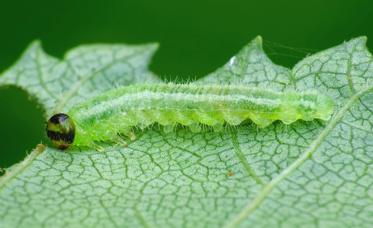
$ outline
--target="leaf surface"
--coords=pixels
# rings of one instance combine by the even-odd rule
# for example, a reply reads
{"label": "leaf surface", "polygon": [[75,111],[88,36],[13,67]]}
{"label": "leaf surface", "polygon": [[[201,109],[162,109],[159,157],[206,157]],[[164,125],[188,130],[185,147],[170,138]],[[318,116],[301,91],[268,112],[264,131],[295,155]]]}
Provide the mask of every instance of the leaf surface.
{"label": "leaf surface", "polygon": [[[260,36],[245,47],[224,66],[195,83],[240,83],[279,90],[293,89],[300,90],[313,89],[332,96],[338,105],[330,122],[298,122],[291,125],[276,123],[261,130],[251,125],[245,125],[219,133],[213,132],[192,133],[183,128],[169,134],[156,129],[144,131],[140,137],[126,148],[115,146],[107,146],[104,152],[88,151],[73,151],[62,153],[55,149],[39,146],[21,163],[11,168],[0,180],[0,227],[137,227],[237,227],[369,227],[373,222],[373,60],[365,46],[366,38],[358,38],[305,58],[291,70],[272,63],[262,50]],[[0,85],[13,85],[21,87],[37,98],[48,114],[56,110],[64,110],[81,101],[118,85],[161,81],[146,69],[155,46],[96,45],[82,46],[69,52],[62,61],[46,55],[37,43],[33,43],[18,62],[0,77]]]}

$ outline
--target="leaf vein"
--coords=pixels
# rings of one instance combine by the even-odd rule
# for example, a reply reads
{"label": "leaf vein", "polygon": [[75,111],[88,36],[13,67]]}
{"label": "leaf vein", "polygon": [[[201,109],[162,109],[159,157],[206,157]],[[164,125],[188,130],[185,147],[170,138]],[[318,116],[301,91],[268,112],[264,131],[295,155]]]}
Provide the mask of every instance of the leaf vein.
{"label": "leaf vein", "polygon": [[249,176],[251,176],[256,182],[258,184],[263,186],[264,184],[264,183],[251,167],[249,163],[247,161],[239,145],[236,132],[233,132],[233,129],[231,132],[231,138],[235,153],[241,163]]}
{"label": "leaf vein", "polygon": [[351,97],[348,101],[339,111],[334,117],[327,125],[321,133],[309,146],[307,150],[300,155],[300,157],[267,184],[261,190],[252,201],[248,202],[244,208],[240,211],[238,215],[226,223],[225,227],[229,228],[236,227],[254,212],[263,202],[272,191],[278,184],[289,176],[307,160],[308,160],[319,147],[324,140],[329,134],[336,126],[341,121],[345,114],[355,103],[359,98],[368,93],[373,92],[373,86],[367,88],[362,90]]}

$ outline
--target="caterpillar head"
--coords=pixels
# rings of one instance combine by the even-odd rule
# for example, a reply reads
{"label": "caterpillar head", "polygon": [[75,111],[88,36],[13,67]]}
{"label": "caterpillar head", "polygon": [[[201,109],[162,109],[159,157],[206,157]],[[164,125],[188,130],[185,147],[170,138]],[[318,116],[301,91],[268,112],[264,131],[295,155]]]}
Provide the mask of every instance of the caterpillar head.
{"label": "caterpillar head", "polygon": [[54,115],[48,120],[46,128],[46,132],[49,139],[50,139],[54,146],[62,150],[64,150],[68,148],[73,142],[75,137],[75,125],[72,119],[66,114],[62,113],[59,113]]}

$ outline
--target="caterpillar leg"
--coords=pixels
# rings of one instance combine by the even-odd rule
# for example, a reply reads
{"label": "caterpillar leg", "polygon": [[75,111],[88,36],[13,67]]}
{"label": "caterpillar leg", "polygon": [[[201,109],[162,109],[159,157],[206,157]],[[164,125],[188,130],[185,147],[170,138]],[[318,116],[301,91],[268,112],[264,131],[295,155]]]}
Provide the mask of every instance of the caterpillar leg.
{"label": "caterpillar leg", "polygon": [[128,141],[128,140],[131,141],[135,141],[136,139],[136,135],[133,130],[127,130],[123,131],[117,134],[121,139],[121,140]]}
{"label": "caterpillar leg", "polygon": [[118,134],[118,136],[116,138],[116,145],[118,145],[122,147],[127,147],[128,145],[128,140],[125,140],[127,139],[122,136],[123,135]]}
{"label": "caterpillar leg", "polygon": [[130,131],[128,135],[131,141],[135,141],[136,140],[136,136],[134,132],[132,131]]}
{"label": "caterpillar leg", "polygon": [[190,125],[188,125],[188,126],[192,133],[196,133],[201,132],[202,129],[200,124],[198,123],[194,123]]}
{"label": "caterpillar leg", "polygon": [[91,147],[91,148],[95,148],[93,149],[99,152],[103,152],[104,150],[104,148],[96,143],[93,143]]}
{"label": "caterpillar leg", "polygon": [[212,126],[214,131],[217,132],[222,132],[224,129],[224,125],[219,123],[220,124],[216,124]]}
{"label": "caterpillar leg", "polygon": [[176,127],[175,125],[165,125],[163,126],[163,130],[165,133],[169,133],[174,131]]}

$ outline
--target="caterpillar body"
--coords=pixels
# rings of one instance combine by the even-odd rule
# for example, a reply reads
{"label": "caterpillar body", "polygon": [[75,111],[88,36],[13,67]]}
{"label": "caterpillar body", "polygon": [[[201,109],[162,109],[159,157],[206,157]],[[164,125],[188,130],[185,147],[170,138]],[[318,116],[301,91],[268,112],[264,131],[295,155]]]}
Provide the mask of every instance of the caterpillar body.
{"label": "caterpillar body", "polygon": [[250,120],[260,127],[266,127],[278,119],[286,124],[290,124],[300,119],[308,121],[315,119],[328,120],[333,113],[334,103],[330,97],[320,94],[315,91],[295,92],[297,91],[280,92],[264,89],[238,85],[210,85],[188,84],[140,84],[123,87],[111,90],[78,105],[70,109],[67,114],[59,113],[52,116],[47,123],[47,135],[58,148],[65,149],[72,144],[79,146],[92,146],[101,141],[117,142],[119,135],[130,135],[134,127],[146,127],[155,123],[169,128],[179,124],[198,132],[200,125],[207,125],[219,130],[225,125],[238,125],[245,121]]}

